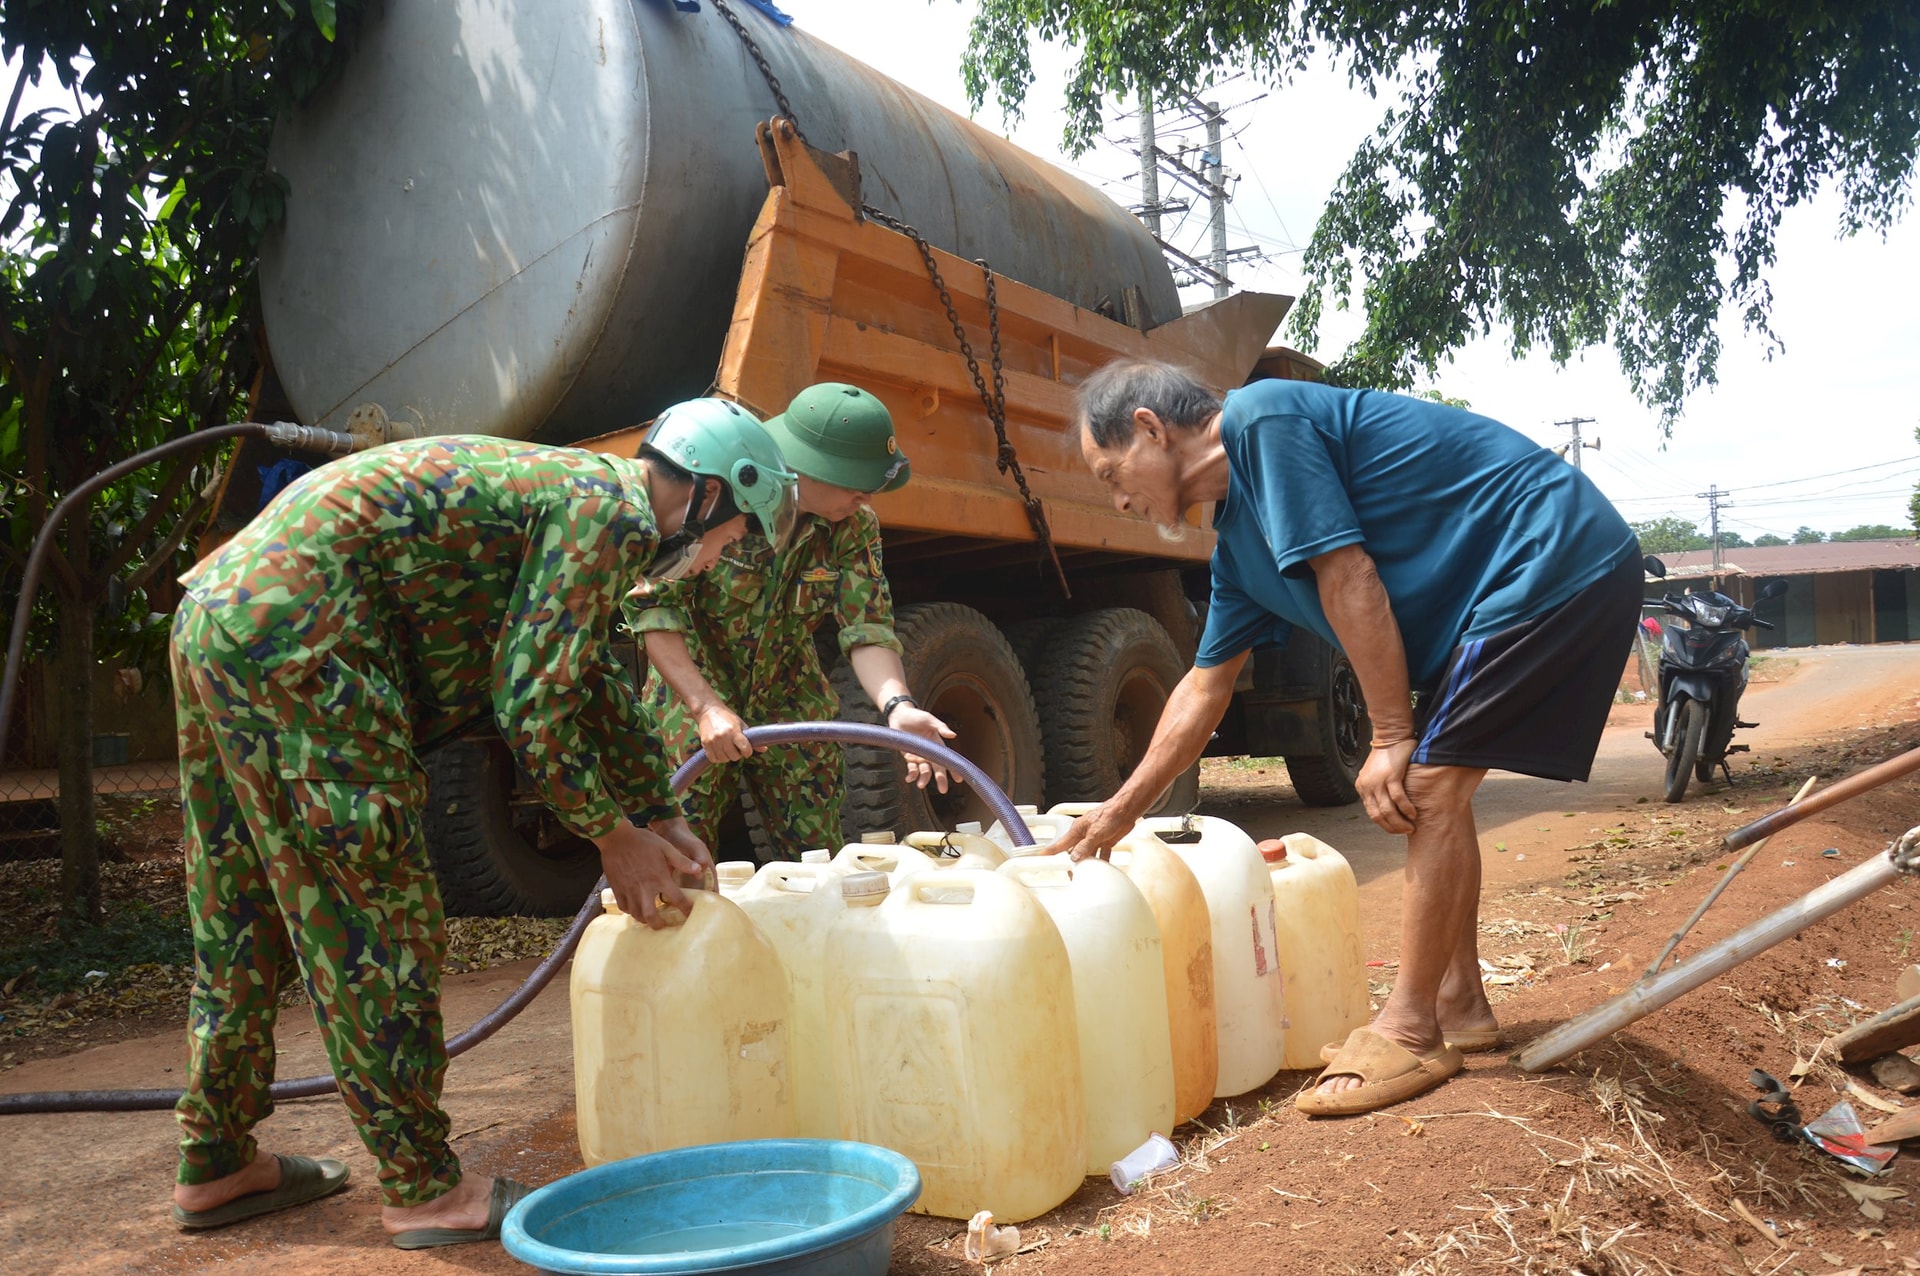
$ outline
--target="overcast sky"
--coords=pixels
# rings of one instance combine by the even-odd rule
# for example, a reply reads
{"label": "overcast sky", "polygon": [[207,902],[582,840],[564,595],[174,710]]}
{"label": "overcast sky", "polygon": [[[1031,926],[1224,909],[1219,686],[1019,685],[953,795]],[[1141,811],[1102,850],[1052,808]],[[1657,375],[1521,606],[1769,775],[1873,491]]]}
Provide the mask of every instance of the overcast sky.
{"label": "overcast sky", "polygon": [[[1718,387],[1695,396],[1667,441],[1655,414],[1634,401],[1610,348],[1595,349],[1560,370],[1543,356],[1515,363],[1498,337],[1472,345],[1437,379],[1437,388],[1551,446],[1567,440],[1555,421],[1590,416],[1583,466],[1631,521],[1671,514],[1706,525],[1708,486],[1731,492],[1722,525],[1750,539],[1766,531],[1787,536],[1803,524],[1831,533],[1868,522],[1908,526],[1907,500],[1920,473],[1920,318],[1914,298],[1920,279],[1920,217],[1910,214],[1887,238],[1838,239],[1838,199],[1821,198],[1785,218],[1774,274],[1773,324],[1785,348],[1769,362],[1762,343],[1743,332],[1736,315],[1724,323]],[[1299,258],[1329,191],[1356,143],[1376,126],[1383,108],[1330,68],[1316,68],[1282,91],[1241,79],[1205,94],[1230,108],[1226,162],[1240,177],[1229,214],[1230,244],[1262,244],[1268,260],[1235,267],[1236,286],[1297,295]],[[959,70],[972,0],[777,0],[802,28],[965,114]],[[1089,179],[1122,203],[1138,203],[1138,160],[1117,144],[1069,161],[1059,149],[1065,52],[1036,54],[1039,75],[1023,120],[1010,127],[990,101],[978,121]],[[1358,326],[1354,315],[1329,314],[1318,357],[1334,358]],[[1198,256],[1207,245],[1203,210],[1166,237]],[[1131,117],[1113,122],[1109,137],[1130,144],[1138,126]]]}

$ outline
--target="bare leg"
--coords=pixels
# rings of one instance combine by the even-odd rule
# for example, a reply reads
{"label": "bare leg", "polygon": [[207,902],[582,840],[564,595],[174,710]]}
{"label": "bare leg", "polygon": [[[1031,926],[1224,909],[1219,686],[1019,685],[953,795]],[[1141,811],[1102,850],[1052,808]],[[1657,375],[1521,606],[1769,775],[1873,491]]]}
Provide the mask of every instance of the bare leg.
{"label": "bare leg", "polygon": [[[1483,1015],[1489,1027],[1493,1017],[1479,989],[1476,934],[1480,875],[1480,855],[1470,802],[1485,770],[1413,765],[1407,770],[1406,789],[1416,808],[1415,831],[1409,836],[1398,978],[1389,999],[1371,1026],[1374,1031],[1417,1054],[1431,1053],[1443,1045],[1440,1010],[1443,987],[1448,995],[1448,1025],[1455,1028],[1474,1026]],[[1322,1083],[1318,1092],[1332,1094],[1364,1084],[1356,1077],[1343,1076]],[[1466,1016],[1465,1023],[1454,1020],[1456,1010]]]}

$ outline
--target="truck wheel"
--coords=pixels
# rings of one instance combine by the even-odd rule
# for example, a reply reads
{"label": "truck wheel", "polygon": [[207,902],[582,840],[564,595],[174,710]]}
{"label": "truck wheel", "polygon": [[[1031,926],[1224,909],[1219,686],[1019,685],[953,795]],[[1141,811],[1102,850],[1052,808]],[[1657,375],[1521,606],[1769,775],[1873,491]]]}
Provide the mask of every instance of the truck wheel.
{"label": "truck wheel", "polygon": [[1000,627],[1028,680],[1030,688],[1036,689],[1040,663],[1052,641],[1070,621],[1068,617],[1048,616],[1016,621]]}
{"label": "truck wheel", "polygon": [[[951,744],[990,776],[1017,803],[1039,803],[1042,786],[1041,734],[1032,698],[1018,659],[999,629],[977,610],[954,603],[925,603],[900,608],[895,626],[909,683],[919,703],[958,732]],[[907,785],[901,755],[889,750],[849,745],[846,754],[846,796],[842,825],[851,841],[861,833],[949,829],[965,819],[991,823],[995,817],[968,785],[956,785],[945,795]],[[844,659],[831,672],[844,720],[877,723],[880,718]]]}
{"label": "truck wheel", "polygon": [[[1163,626],[1147,613],[1129,608],[1108,608],[1070,619],[1044,650],[1033,685],[1045,746],[1047,791],[1051,802],[1103,801],[1111,797],[1143,758],[1168,698],[1185,673],[1185,665]],[[1198,797],[1198,762],[1174,782],[1148,812],[1191,811]]]}
{"label": "truck wheel", "polygon": [[514,803],[516,772],[505,743],[495,735],[487,739],[457,740],[427,755],[424,761],[430,787],[424,822],[429,855],[447,913],[456,916],[565,916],[579,909],[602,872],[596,847],[566,830],[542,803]]}
{"label": "truck wheel", "polygon": [[1328,689],[1317,707],[1318,748],[1313,754],[1287,754],[1284,759],[1297,796],[1309,806],[1333,806],[1349,804],[1359,799],[1355,781],[1370,749],[1371,725],[1357,676],[1345,655],[1335,649],[1331,655]]}

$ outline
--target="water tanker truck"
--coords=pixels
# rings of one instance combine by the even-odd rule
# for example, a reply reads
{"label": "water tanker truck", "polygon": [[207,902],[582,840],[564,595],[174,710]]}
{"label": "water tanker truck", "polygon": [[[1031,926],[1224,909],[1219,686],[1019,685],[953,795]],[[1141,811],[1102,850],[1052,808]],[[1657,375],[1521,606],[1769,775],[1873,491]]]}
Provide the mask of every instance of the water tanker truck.
{"label": "water tanker truck", "polygon": [[[290,186],[286,221],[263,251],[260,286],[272,370],[260,409],[384,439],[443,432],[484,433],[633,453],[656,411],[692,394],[720,393],[769,416],[815,380],[857,382],[887,403],[915,475],[905,490],[876,498],[908,673],[921,701],[960,732],[956,744],[1021,803],[1104,798],[1136,763],[1196,644],[1212,538],[1202,519],[1178,542],[1113,509],[1080,460],[1072,428],[1074,384],[1114,357],[1159,357],[1186,365],[1223,391],[1260,375],[1310,375],[1311,362],[1268,344],[1290,299],[1244,292],[1185,314],[1157,242],[1131,214],[1082,182],[742,0],[445,0],[374,7],[341,78],[276,132],[272,162]],[[571,911],[599,871],[594,850],[549,819],[491,729],[428,751],[430,844],[450,908],[460,913]],[[1214,750],[1283,756],[1306,802],[1348,802],[1369,734],[1357,683],[1342,656],[1299,634],[1251,662]],[[905,787],[895,754],[849,751],[847,833],[949,826],[984,809],[966,790],[942,796]],[[254,441],[230,469],[222,509],[250,514],[270,450]],[[834,675],[847,718],[877,718],[842,661]],[[1163,810],[1187,810],[1197,796],[1197,768],[1165,795]]]}

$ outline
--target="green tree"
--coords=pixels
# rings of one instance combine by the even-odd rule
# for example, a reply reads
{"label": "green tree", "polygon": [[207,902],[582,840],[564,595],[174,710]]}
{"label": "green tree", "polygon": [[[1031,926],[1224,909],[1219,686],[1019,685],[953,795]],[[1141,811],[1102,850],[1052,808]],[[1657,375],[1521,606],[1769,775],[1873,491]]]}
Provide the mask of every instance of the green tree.
{"label": "green tree", "polygon": [[1034,78],[1028,49],[1035,34],[1079,51],[1066,85],[1069,149],[1085,148],[1102,132],[1104,103],[1149,90],[1161,101],[1178,100],[1229,67],[1280,83],[1324,49],[1368,92],[1394,98],[1376,132],[1359,147],[1333,191],[1302,260],[1308,283],[1293,318],[1302,344],[1313,347],[1325,304],[1365,303],[1366,330],[1329,371],[1335,381],[1405,389],[1473,337],[1504,324],[1516,355],[1541,347],[1559,362],[1581,348],[1611,341],[1634,390],[1670,422],[1692,390],[1713,383],[1720,346],[1715,321],[1728,303],[1771,344],[1769,274],[1781,215],[1829,185],[1842,196],[1842,231],[1885,230],[1903,211],[1920,141],[1920,7],[1911,0],[1630,0],[1594,5],[1415,0],[981,0],[962,70],[976,109],[990,91],[1016,115]]}
{"label": "green tree", "polygon": [[1883,524],[1858,525],[1848,530],[1834,533],[1829,539],[1833,542],[1847,542],[1881,540],[1904,540],[1913,539],[1914,529]]}
{"label": "green tree", "polygon": [[1746,547],[1748,543],[1741,534],[1729,531],[1721,531],[1719,538],[1722,548],[1735,548]]}
{"label": "green tree", "polygon": [[[1909,518],[1916,532],[1920,534],[1920,483],[1916,483],[1913,493],[1909,501]],[[1916,428],[1915,434],[1916,442],[1920,442],[1920,428]]]}
{"label": "green tree", "polygon": [[1755,538],[1753,545],[1757,547],[1766,547],[1783,546],[1790,543],[1787,539],[1774,534],[1768,533]]}
{"label": "green tree", "polygon": [[[266,166],[271,121],[316,87],[344,53],[334,41],[335,22],[360,0],[271,0],[128,0],[9,0],[0,11],[0,51],[20,65],[0,125],[0,302],[0,466],[6,476],[0,588],[18,605],[19,573],[27,547],[61,493],[139,449],[234,415],[253,367],[256,248],[262,234],[281,217],[285,186]],[[209,462],[203,457],[135,475],[97,499],[91,517],[67,519],[48,572],[49,598],[34,642],[56,668],[63,906],[82,921],[99,915],[98,859],[91,778],[92,676],[98,656],[150,661],[164,644],[164,619],[150,616],[141,587],[174,568]],[[62,89],[61,106],[22,110],[27,88],[48,77]]]}
{"label": "green tree", "polygon": [[1801,526],[1791,537],[1791,543],[1796,545],[1824,543],[1827,539],[1826,534],[1806,526]]}
{"label": "green tree", "polygon": [[1629,523],[1638,538],[1643,552],[1652,554],[1671,553],[1711,548],[1711,541],[1693,522],[1676,517],[1664,517]]}

